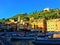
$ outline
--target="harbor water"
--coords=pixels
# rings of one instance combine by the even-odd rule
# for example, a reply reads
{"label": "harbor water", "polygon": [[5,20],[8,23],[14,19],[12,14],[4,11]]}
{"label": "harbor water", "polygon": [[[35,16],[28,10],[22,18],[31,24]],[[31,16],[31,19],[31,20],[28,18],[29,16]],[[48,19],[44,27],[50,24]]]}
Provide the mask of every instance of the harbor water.
{"label": "harbor water", "polygon": [[[0,45],[50,45],[50,44],[36,44],[31,41],[28,41],[28,40],[8,40],[6,39],[7,37],[6,38],[4,37],[4,38],[2,38],[3,36],[2,37],[0,36],[1,39],[0,39]],[[54,38],[60,38],[60,34],[57,35],[57,34],[54,34]],[[47,42],[48,43],[48,42]],[[52,44],[51,45],[52,45]],[[57,44],[56,45],[57,45]]]}
{"label": "harbor water", "polygon": [[0,45],[35,45],[30,41],[22,41],[20,40],[21,41],[17,40],[19,41],[13,40],[15,41],[10,41],[6,42],[2,41],[4,39],[0,40]]}
{"label": "harbor water", "polygon": [[15,45],[35,45],[31,42],[25,41],[11,41],[10,44]]}

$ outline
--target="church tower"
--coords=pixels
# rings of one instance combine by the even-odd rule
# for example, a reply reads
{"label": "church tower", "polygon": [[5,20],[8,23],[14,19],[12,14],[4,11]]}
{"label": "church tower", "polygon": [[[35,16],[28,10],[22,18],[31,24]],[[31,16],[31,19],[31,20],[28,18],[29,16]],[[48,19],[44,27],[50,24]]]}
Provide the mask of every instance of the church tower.
{"label": "church tower", "polygon": [[16,21],[20,22],[20,16],[18,16],[18,20]]}

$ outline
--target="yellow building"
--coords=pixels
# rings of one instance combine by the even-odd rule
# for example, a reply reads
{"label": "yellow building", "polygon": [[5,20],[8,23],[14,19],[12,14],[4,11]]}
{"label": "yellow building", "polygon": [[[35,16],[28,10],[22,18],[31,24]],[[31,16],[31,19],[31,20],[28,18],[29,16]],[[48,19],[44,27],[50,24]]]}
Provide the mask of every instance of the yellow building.
{"label": "yellow building", "polygon": [[42,27],[42,32],[46,32],[47,30],[47,24],[45,19],[38,19],[37,23],[39,28],[41,29]]}
{"label": "yellow building", "polygon": [[37,25],[37,22],[33,21],[35,22],[31,22],[32,28],[33,29],[34,29],[34,25]]}
{"label": "yellow building", "polygon": [[13,19],[8,19],[8,21],[6,21],[6,24],[10,24],[15,22],[14,21]]}
{"label": "yellow building", "polygon": [[58,19],[57,22],[57,31],[60,31],[60,19]]}
{"label": "yellow building", "polygon": [[33,20],[34,20],[34,17],[32,17],[28,19]]}
{"label": "yellow building", "polygon": [[21,20],[20,21],[20,17],[19,15],[17,21],[20,22]]}
{"label": "yellow building", "polygon": [[45,25],[47,25],[45,20],[43,19],[36,19],[35,21],[31,23],[33,29],[38,29],[39,31],[41,28],[44,33],[47,29],[47,26]]}
{"label": "yellow building", "polygon": [[38,19],[37,24],[39,28],[42,27],[43,27],[43,20],[42,19]]}
{"label": "yellow building", "polygon": [[43,31],[47,31],[45,30],[50,31],[60,31],[60,19],[51,19],[44,22],[44,20],[42,19],[36,19],[38,20],[32,23],[30,24],[32,24],[32,28],[34,28],[34,25],[38,25],[39,30],[41,27]]}
{"label": "yellow building", "polygon": [[16,22],[12,19],[9,19],[10,22]]}
{"label": "yellow building", "polygon": [[58,29],[57,30],[58,26],[57,24],[58,24],[57,20],[59,19],[50,19],[52,20],[48,20],[47,23],[47,31],[57,31]]}

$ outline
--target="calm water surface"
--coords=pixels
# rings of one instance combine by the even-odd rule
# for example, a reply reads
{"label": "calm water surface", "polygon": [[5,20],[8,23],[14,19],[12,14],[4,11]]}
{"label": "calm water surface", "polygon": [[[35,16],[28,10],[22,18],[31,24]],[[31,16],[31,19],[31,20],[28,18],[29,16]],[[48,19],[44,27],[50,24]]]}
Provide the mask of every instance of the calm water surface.
{"label": "calm water surface", "polygon": [[35,45],[30,41],[10,41],[10,44],[15,45]]}
{"label": "calm water surface", "polygon": [[[4,41],[7,43],[4,43],[4,45],[53,45],[51,44],[34,44],[30,41],[28,41],[22,40],[24,41],[20,40],[13,40],[15,41],[10,41],[8,42]],[[55,33],[54,37],[57,37],[55,38],[60,37],[60,35],[56,35]],[[0,40],[5,40],[5,39],[3,39],[1,38]],[[2,41],[0,41],[0,42],[1,42]],[[0,43],[0,45],[1,45],[1,44]],[[56,43],[56,45],[57,45],[57,44]],[[3,44],[2,44],[2,45],[3,45]]]}
{"label": "calm water surface", "polygon": [[0,40],[0,45],[35,45],[30,41],[8,41],[8,42]]}

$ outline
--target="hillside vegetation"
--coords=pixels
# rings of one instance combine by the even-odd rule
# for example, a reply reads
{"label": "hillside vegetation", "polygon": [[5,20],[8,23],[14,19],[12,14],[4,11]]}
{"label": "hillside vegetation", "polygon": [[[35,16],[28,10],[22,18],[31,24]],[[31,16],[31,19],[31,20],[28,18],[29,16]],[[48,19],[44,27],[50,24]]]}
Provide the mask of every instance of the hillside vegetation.
{"label": "hillside vegetation", "polygon": [[[8,19],[13,19],[17,20],[17,17],[20,16],[22,20],[23,19],[29,20],[29,18],[34,17],[34,19],[42,18],[40,19],[45,18],[46,20],[53,19],[60,18],[60,9],[56,8],[55,9],[51,9],[48,11],[43,11],[45,10],[33,12],[29,14],[25,13],[21,14],[17,14],[14,16]],[[3,20],[3,19],[2,18],[2,20]]]}

